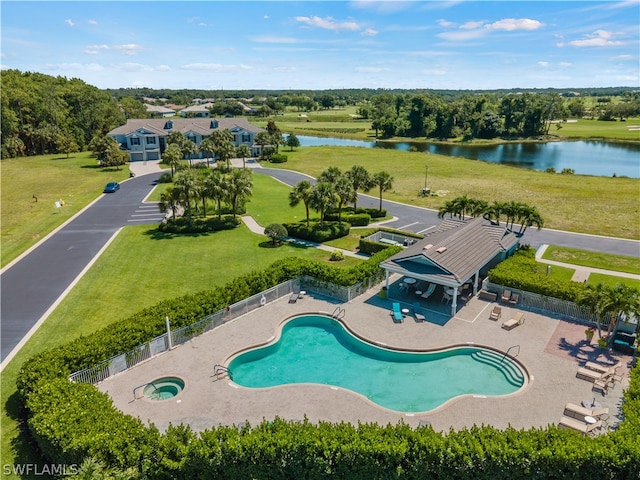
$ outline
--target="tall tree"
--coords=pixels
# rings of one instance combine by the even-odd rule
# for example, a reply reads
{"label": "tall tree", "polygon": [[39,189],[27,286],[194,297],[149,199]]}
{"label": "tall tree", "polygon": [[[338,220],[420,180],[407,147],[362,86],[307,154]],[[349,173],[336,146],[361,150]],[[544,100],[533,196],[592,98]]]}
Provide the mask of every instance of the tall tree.
{"label": "tall tree", "polygon": [[182,158],[182,152],[177,144],[170,144],[166,149],[162,155],[162,160],[168,163],[171,169],[172,178],[178,169],[180,165]]}
{"label": "tall tree", "polygon": [[385,171],[381,171],[373,175],[372,180],[373,184],[378,187],[379,195],[379,211],[382,211],[382,202],[383,192],[387,191],[391,189],[393,185],[393,177],[389,173]]}
{"label": "tall tree", "polygon": [[251,171],[248,169],[234,169],[229,176],[227,180],[227,197],[231,205],[234,218],[236,217],[238,203],[244,201],[252,195],[252,186]]}
{"label": "tall tree", "polygon": [[306,214],[306,222],[308,227],[310,222],[309,213],[310,201],[313,190],[313,186],[311,184],[308,180],[300,180],[289,193],[289,205],[293,207],[297,206],[301,201],[304,203]]}
{"label": "tall tree", "polygon": [[342,207],[349,202],[355,202],[357,197],[357,193],[353,189],[351,181],[344,175],[340,175],[335,182],[331,182],[334,190],[337,203],[338,213],[338,221],[341,221],[341,215]]}
{"label": "tall tree", "polygon": [[218,219],[221,220],[222,212],[222,201],[226,199],[227,195],[226,178],[219,169],[213,169],[205,178],[205,191],[207,196],[216,202],[217,208]]}
{"label": "tall tree", "polygon": [[296,148],[300,146],[300,142],[297,136],[293,133],[292,133],[287,136],[286,141],[286,145],[290,147],[290,148],[292,152],[294,148]]}
{"label": "tall tree", "polygon": [[355,195],[353,202],[354,210],[357,208],[357,194],[360,189],[367,191],[373,186],[371,182],[371,178],[367,170],[363,166],[355,165],[349,170],[345,174],[350,181],[352,185]]}
{"label": "tall tree", "polygon": [[218,160],[222,161],[226,163],[227,170],[230,169],[230,159],[234,156],[236,152],[235,147],[233,143],[229,141],[224,141],[216,146],[216,153]]}
{"label": "tall tree", "polygon": [[193,225],[192,218],[192,209],[191,202],[197,193],[197,181],[194,174],[191,170],[185,170],[177,173],[174,179],[174,189],[176,191],[180,204],[184,207],[189,226]]}
{"label": "tall tree", "polygon": [[166,213],[171,210],[173,220],[175,220],[178,206],[179,206],[178,191],[172,187],[168,187],[160,196],[159,208],[161,213]]}
{"label": "tall tree", "polygon": [[248,145],[244,144],[240,144],[236,149],[235,153],[236,157],[242,158],[243,164],[243,168],[246,168],[245,160],[246,158],[251,156],[251,152]]}
{"label": "tall tree", "polygon": [[310,206],[320,214],[320,224],[324,226],[324,218],[328,209],[334,207],[337,202],[336,195],[332,184],[325,182],[317,182],[313,188],[310,198]]}

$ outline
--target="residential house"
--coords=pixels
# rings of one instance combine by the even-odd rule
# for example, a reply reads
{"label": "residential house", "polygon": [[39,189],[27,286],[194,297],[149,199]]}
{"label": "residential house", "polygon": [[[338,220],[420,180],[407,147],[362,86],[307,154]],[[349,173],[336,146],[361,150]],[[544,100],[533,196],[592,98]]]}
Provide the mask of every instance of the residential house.
{"label": "residential house", "polygon": [[[167,146],[166,140],[168,135],[175,131],[181,132],[186,138],[198,145],[215,130],[229,130],[233,135],[233,143],[237,147],[243,144],[248,145],[252,156],[260,155],[261,146],[254,143],[256,134],[265,130],[250,124],[246,118],[177,118],[173,119],[129,119],[125,125],[116,128],[108,133],[125,149],[129,151],[130,161],[136,161],[159,160]],[[204,158],[204,153],[199,153],[192,158]]]}
{"label": "residential house", "polygon": [[164,118],[169,117],[175,116],[176,112],[175,110],[162,106],[152,105],[148,104],[144,104],[147,111],[153,118],[160,117]]}
{"label": "residential house", "polygon": [[210,102],[207,103],[192,105],[183,109],[179,111],[180,116],[184,117],[209,118],[211,115],[209,110],[214,104]]}

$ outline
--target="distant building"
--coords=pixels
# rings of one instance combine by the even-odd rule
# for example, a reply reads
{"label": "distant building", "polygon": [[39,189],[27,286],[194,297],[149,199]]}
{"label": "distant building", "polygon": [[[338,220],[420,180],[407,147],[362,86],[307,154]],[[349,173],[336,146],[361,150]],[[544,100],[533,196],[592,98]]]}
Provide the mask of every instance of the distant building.
{"label": "distant building", "polygon": [[[215,130],[228,130],[232,133],[234,145],[237,147],[243,144],[248,146],[253,157],[261,154],[261,146],[255,143],[255,135],[265,130],[251,124],[244,118],[176,118],[174,119],[129,119],[126,124],[110,131],[108,135],[112,137],[125,149],[129,152],[130,161],[136,161],[159,160],[167,146],[166,138],[171,132],[178,131],[198,145]],[[203,158],[203,153],[194,156],[193,158]]]}
{"label": "distant building", "polygon": [[208,103],[198,104],[187,107],[179,111],[180,117],[209,118],[211,115],[209,110],[213,105],[213,103]]}
{"label": "distant building", "polygon": [[159,106],[147,104],[144,104],[147,111],[152,117],[171,117],[176,115],[176,111],[172,109],[163,106]]}

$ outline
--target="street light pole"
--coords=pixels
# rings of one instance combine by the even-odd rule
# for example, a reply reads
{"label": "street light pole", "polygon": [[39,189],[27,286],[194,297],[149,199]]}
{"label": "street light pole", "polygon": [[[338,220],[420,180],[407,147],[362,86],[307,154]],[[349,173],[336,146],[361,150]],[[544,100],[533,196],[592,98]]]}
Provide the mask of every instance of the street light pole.
{"label": "street light pole", "polygon": [[428,170],[428,166],[429,165],[425,164],[425,181],[424,188],[426,192],[427,186]]}

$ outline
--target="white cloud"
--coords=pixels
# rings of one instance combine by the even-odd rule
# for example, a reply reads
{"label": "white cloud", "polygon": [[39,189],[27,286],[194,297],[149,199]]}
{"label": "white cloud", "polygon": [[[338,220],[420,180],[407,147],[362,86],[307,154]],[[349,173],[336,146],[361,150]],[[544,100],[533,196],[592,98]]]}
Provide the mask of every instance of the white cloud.
{"label": "white cloud", "polygon": [[301,16],[297,16],[295,20],[306,25],[319,28],[336,31],[347,30],[352,31],[356,31],[361,29],[360,25],[354,21],[340,22],[334,21],[333,17],[327,17],[323,18],[316,16],[311,17]]}
{"label": "white cloud", "polygon": [[378,33],[379,32],[372,28],[366,28],[362,33],[362,35],[367,36],[376,36]]}
{"label": "white cloud", "polygon": [[450,28],[455,26],[456,24],[453,22],[448,21],[443,19],[441,19],[437,21],[439,25],[445,28]]}
{"label": "white cloud", "polygon": [[550,65],[549,62],[544,61],[541,61],[537,62],[537,65],[541,67],[548,67]]}
{"label": "white cloud", "polygon": [[170,71],[171,69],[172,68],[168,65],[164,64],[163,65],[159,65],[155,67],[155,70],[158,71]]}
{"label": "white cloud", "polygon": [[593,34],[587,35],[584,39],[572,41],[568,44],[577,47],[590,47],[611,46],[615,46],[624,45],[624,43],[617,40],[613,40],[614,33],[604,30],[596,30]]}
{"label": "white cloud", "polygon": [[265,43],[286,44],[291,44],[298,43],[298,40],[292,37],[281,37],[269,35],[263,35],[261,36],[251,37],[251,40],[258,43]]}
{"label": "white cloud", "polygon": [[391,1],[369,0],[358,0],[351,3],[351,5],[357,8],[371,10],[381,13],[393,13],[415,7],[415,2],[395,0]]}
{"label": "white cloud", "polygon": [[251,66],[242,64],[238,65],[209,64],[205,63],[194,63],[183,65],[181,68],[188,70],[205,71],[223,72],[228,71],[243,71],[250,70],[253,68]]}
{"label": "white cloud", "polygon": [[389,68],[383,67],[357,67],[356,66],[355,71],[361,73],[380,73],[385,71],[389,71]]}
{"label": "white cloud", "polygon": [[544,24],[536,20],[525,18],[522,19],[506,18],[487,25],[484,27],[491,30],[503,30],[507,31],[524,30],[535,30],[540,28],[544,26]]}
{"label": "white cloud", "polygon": [[436,35],[446,40],[458,41],[462,41],[474,39],[484,36],[487,32],[483,29],[477,29],[473,30],[457,30],[445,32]]}
{"label": "white cloud", "polygon": [[485,22],[478,21],[472,22],[474,21],[468,21],[470,22],[466,22],[458,27],[461,29],[466,30],[470,30],[479,28],[483,26]]}
{"label": "white cloud", "polygon": [[115,45],[112,47],[113,49],[121,52],[126,55],[133,56],[135,55],[144,48],[140,45],[134,44],[124,44],[122,45]]}
{"label": "white cloud", "polygon": [[89,22],[88,23],[91,25],[96,25],[99,23],[95,20],[91,19],[87,21]]}
{"label": "white cloud", "polygon": [[129,62],[121,64],[115,66],[115,69],[119,71],[132,72],[150,72],[154,71],[153,67],[144,64]]}
{"label": "white cloud", "polygon": [[99,54],[101,50],[108,50],[110,46],[102,44],[104,45],[89,45],[85,47],[84,53],[87,54],[91,55],[95,55]]}
{"label": "white cloud", "polygon": [[573,63],[571,62],[561,62],[558,64],[562,67],[569,67],[573,66]]}
{"label": "white cloud", "polygon": [[65,22],[68,26],[73,27],[75,26],[75,23],[70,19],[66,19]]}
{"label": "white cloud", "polygon": [[445,68],[440,66],[435,66],[437,67],[422,70],[422,73],[426,75],[434,75],[441,76],[446,75],[449,73]]}

